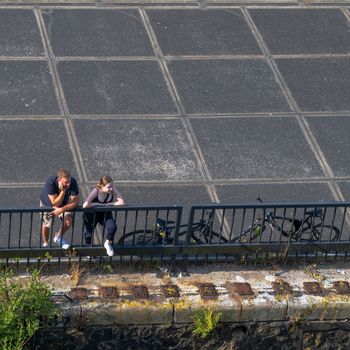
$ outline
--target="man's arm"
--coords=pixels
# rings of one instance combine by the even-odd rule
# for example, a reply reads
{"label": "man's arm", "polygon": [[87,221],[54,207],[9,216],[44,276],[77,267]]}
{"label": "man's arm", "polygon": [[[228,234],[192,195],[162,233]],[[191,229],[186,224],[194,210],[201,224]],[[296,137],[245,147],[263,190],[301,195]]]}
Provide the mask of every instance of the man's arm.
{"label": "man's arm", "polygon": [[55,216],[57,216],[66,211],[70,211],[74,209],[74,208],[78,206],[79,202],[79,196],[77,195],[75,196],[71,196],[70,199],[70,203],[69,203],[64,206],[59,208],[55,207],[55,210],[51,213]]}
{"label": "man's arm", "polygon": [[75,196],[71,196],[70,198],[70,202],[64,206],[62,207],[63,211],[68,211],[72,210],[78,206],[79,202],[79,196],[77,195]]}
{"label": "man's arm", "polygon": [[65,195],[65,191],[63,190],[61,191],[60,191],[59,195],[55,194],[56,195],[48,195],[50,201],[53,207],[59,207],[61,205]]}

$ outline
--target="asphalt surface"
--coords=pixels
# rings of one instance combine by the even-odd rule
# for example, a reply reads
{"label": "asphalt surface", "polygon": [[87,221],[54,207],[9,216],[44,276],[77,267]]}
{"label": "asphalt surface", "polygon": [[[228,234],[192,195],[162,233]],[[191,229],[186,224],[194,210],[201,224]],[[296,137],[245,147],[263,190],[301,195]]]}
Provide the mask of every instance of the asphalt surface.
{"label": "asphalt surface", "polygon": [[37,207],[40,189],[46,177],[61,167],[66,167],[78,178],[84,198],[101,175],[110,174],[129,204],[146,204],[212,202],[252,202],[258,196],[268,200],[286,200],[301,201],[350,199],[350,8],[346,4],[308,7],[269,4],[238,6],[226,4],[203,7],[180,4],[170,6],[129,4],[110,6],[102,3],[97,6],[78,4],[24,4],[0,5],[0,207]]}

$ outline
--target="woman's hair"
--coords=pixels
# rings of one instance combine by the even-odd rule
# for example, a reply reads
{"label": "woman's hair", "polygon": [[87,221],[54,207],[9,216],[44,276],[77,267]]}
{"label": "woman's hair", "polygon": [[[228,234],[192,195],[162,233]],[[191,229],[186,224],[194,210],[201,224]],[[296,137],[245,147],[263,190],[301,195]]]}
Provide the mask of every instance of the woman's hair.
{"label": "woman's hair", "polygon": [[113,182],[112,178],[109,176],[102,176],[99,181],[99,182],[96,186],[96,188],[100,189],[108,184]]}

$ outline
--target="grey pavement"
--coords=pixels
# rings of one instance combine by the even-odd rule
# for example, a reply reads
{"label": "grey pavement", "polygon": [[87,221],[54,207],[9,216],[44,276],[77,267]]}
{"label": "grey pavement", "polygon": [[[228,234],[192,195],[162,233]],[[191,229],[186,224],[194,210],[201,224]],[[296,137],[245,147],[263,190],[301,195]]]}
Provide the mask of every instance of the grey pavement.
{"label": "grey pavement", "polygon": [[195,4],[190,2],[139,3],[135,1],[87,3],[2,3],[0,9],[0,207],[37,207],[40,188],[46,177],[61,167],[68,167],[79,180],[84,197],[101,175],[110,174],[129,204],[183,204],[187,207],[194,202],[253,202],[258,195],[267,200],[317,201],[350,199],[350,5],[346,2],[310,2],[306,9],[301,2],[216,2]]}

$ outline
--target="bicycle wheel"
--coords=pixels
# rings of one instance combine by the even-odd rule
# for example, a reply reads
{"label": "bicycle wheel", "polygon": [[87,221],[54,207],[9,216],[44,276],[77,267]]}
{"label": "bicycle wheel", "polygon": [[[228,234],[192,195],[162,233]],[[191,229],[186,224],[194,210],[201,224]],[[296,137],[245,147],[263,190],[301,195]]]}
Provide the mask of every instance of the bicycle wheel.
{"label": "bicycle wheel", "polygon": [[299,228],[300,228],[301,222],[295,219],[294,220],[290,218],[285,217],[281,217],[275,216],[272,222],[271,223],[273,230],[278,232],[282,234],[284,236],[288,238],[290,237],[293,239],[297,239],[297,235],[296,235]]}
{"label": "bicycle wheel", "polygon": [[139,244],[144,245],[151,244],[157,240],[157,232],[154,231],[156,230],[149,230],[151,229],[144,230],[140,229],[142,230],[138,230],[131,232],[127,233],[120,238],[117,243],[119,245],[130,245],[134,244],[135,245]]}
{"label": "bicycle wheel", "polygon": [[214,231],[208,231],[206,232],[202,230],[194,230],[191,235],[191,238],[194,242],[199,243],[203,243],[207,244],[214,243],[227,243],[228,241],[223,235],[218,233]]}
{"label": "bicycle wheel", "polygon": [[309,240],[318,241],[321,239],[325,241],[329,240],[330,241],[335,241],[339,239],[340,233],[339,229],[337,227],[328,225],[322,225],[324,226],[319,225],[312,228],[307,228],[301,232],[301,240]]}

